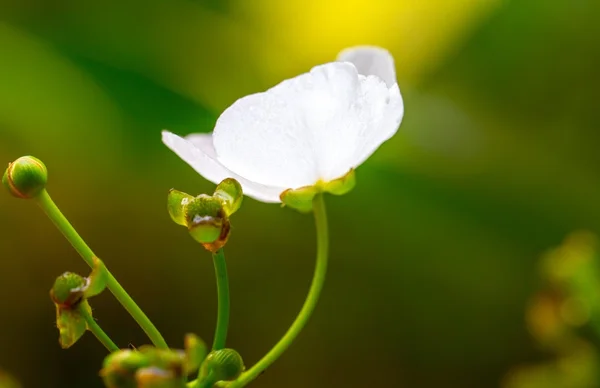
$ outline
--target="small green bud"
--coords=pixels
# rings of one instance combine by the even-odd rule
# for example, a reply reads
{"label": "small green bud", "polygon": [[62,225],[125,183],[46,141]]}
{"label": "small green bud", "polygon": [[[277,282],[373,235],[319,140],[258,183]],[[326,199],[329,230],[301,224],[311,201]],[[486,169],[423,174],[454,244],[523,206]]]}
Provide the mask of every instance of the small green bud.
{"label": "small green bud", "polygon": [[169,214],[172,220],[176,223],[183,226],[187,226],[187,222],[185,217],[187,205],[195,198],[192,196],[180,191],[171,188],[168,195],[167,204]]}
{"label": "small green bud", "polygon": [[65,272],[55,280],[55,282],[50,292],[51,298],[55,304],[64,307],[71,307],[80,302],[83,297],[83,290],[87,283],[86,279],[77,274],[70,272]]}
{"label": "small green bud", "polygon": [[203,375],[212,377],[210,378],[215,381],[230,381],[236,379],[245,369],[243,361],[238,352],[232,349],[227,348],[224,349],[212,351],[206,358],[203,364]]}
{"label": "small green bud", "polygon": [[229,216],[235,212],[240,208],[242,201],[243,197],[243,193],[242,188],[238,181],[232,178],[227,178],[218,184],[215,191],[214,196],[222,200],[223,204],[223,208],[227,216]]}
{"label": "small green bud", "polygon": [[186,220],[189,232],[192,237],[210,251],[215,252],[225,244],[229,235],[230,226],[228,218],[223,208],[220,200],[214,197],[202,194],[192,200],[186,207]]}
{"label": "small green bud", "polygon": [[184,341],[185,353],[185,370],[187,375],[188,375],[198,369],[206,357],[208,353],[208,348],[204,341],[195,334],[187,334]]}
{"label": "small green bud", "polygon": [[48,175],[47,169],[43,162],[32,156],[25,156],[20,158],[9,164],[3,176],[2,181],[4,185],[12,195],[19,198],[28,199],[37,196],[46,186]]}
{"label": "small green bud", "polygon": [[107,388],[136,388],[137,384],[135,375],[138,369],[148,367],[150,363],[147,355],[135,350],[128,349],[124,349],[108,355],[104,360],[103,367],[100,372],[100,374]]}

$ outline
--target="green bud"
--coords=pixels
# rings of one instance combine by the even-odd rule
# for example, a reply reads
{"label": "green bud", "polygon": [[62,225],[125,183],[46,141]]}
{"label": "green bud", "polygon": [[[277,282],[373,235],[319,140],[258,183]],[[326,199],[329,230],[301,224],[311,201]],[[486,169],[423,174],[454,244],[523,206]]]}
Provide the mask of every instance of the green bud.
{"label": "green bud", "polygon": [[19,198],[28,199],[37,196],[46,186],[48,175],[47,169],[43,162],[32,156],[24,156],[10,163],[3,176],[2,181],[4,185],[12,195]]}
{"label": "green bud", "polygon": [[137,384],[137,388],[185,388],[185,383],[181,377],[175,375],[172,371],[159,368],[152,366],[154,367],[143,368],[136,371],[135,378]]}
{"label": "green bud", "polygon": [[169,214],[172,220],[176,223],[183,226],[187,226],[187,222],[185,217],[187,205],[195,198],[192,196],[180,191],[171,188],[168,195],[167,204]]}
{"label": "green bud", "polygon": [[186,334],[184,342],[186,359],[185,357],[185,370],[187,375],[188,375],[198,369],[206,357],[208,353],[208,348],[204,341],[195,334]]}
{"label": "green bud", "polygon": [[235,212],[240,208],[242,201],[243,197],[243,193],[242,188],[238,181],[232,178],[227,178],[218,184],[215,191],[214,196],[222,200],[224,210],[227,216],[229,216]]}
{"label": "green bud", "polygon": [[153,346],[142,346],[138,350],[145,355],[149,361],[149,365],[157,367],[161,369],[172,371],[177,376],[182,376],[184,367],[185,358],[185,354],[182,350],[164,349],[158,349]]}
{"label": "green bud", "polygon": [[227,349],[216,350],[209,353],[203,364],[203,375],[212,377],[210,378],[215,381],[230,381],[236,379],[245,369],[243,361],[238,352],[232,349],[226,348]]}
{"label": "green bud", "polygon": [[147,355],[135,350],[128,349],[124,349],[108,355],[104,360],[103,367],[100,372],[100,374],[107,388],[137,388],[136,373],[137,369],[148,367],[150,363]]}
{"label": "green bud", "polygon": [[207,249],[214,252],[223,246],[227,241],[229,234],[230,226],[228,218],[223,208],[220,200],[214,197],[202,194],[187,204],[186,211],[186,221],[190,235]]}
{"label": "green bud", "polygon": [[50,292],[51,299],[57,306],[68,307],[74,306],[82,300],[84,293],[84,289],[87,284],[86,279],[77,274],[70,272],[66,272],[55,280],[55,282]]}

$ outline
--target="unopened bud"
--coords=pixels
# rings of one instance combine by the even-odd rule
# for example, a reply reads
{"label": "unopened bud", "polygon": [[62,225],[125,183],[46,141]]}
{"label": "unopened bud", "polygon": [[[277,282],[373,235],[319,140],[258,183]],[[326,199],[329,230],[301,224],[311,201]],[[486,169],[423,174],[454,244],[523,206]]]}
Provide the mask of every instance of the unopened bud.
{"label": "unopened bud", "polygon": [[12,195],[19,198],[28,199],[37,196],[46,186],[48,175],[47,169],[43,162],[32,156],[24,156],[10,163],[3,176],[2,181],[4,185]]}
{"label": "unopened bud", "polygon": [[214,252],[223,246],[228,239],[230,227],[229,220],[223,208],[220,200],[214,197],[202,194],[192,200],[186,207],[186,221],[190,235],[207,249]]}
{"label": "unopened bud", "polygon": [[55,304],[66,307],[71,307],[77,304],[83,297],[83,289],[87,282],[85,278],[77,274],[70,272],[66,272],[55,280],[55,282],[50,292],[51,298]]}
{"label": "unopened bud", "polygon": [[232,349],[227,348],[224,349],[212,351],[206,358],[203,364],[203,374],[210,376],[213,381],[230,381],[236,379],[245,369],[243,361],[238,352]]}
{"label": "unopened bud", "polygon": [[149,366],[149,360],[146,354],[130,349],[124,349],[119,351],[112,353],[105,358],[100,374],[107,388],[137,388],[135,376],[137,370]]}

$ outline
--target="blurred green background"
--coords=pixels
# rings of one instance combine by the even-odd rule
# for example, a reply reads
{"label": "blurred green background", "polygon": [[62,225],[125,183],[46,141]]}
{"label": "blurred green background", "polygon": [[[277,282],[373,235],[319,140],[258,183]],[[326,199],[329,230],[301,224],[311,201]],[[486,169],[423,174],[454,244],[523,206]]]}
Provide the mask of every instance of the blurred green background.
{"label": "blurred green background", "polygon": [[[600,174],[599,131],[600,5],[597,1],[477,0],[320,1],[316,0],[145,0],[0,0],[0,160],[6,163],[28,153],[41,158],[50,169],[49,191],[68,218],[161,330],[172,346],[181,347],[184,333],[195,332],[211,342],[216,313],[216,293],[211,257],[168,218],[165,195],[173,187],[191,193],[212,192],[213,187],[160,143],[160,130],[167,128],[178,134],[211,131],[218,114],[236,99],[334,59],[339,50],[359,43],[387,46],[394,55],[406,112],[400,131],[357,171],[358,187],[347,196],[327,198],[331,223],[331,265],[324,295],[310,323],[294,346],[254,384],[258,387],[496,387],[513,365],[544,359],[524,325],[525,304],[536,286],[538,257],[576,228],[600,232]],[[90,334],[66,352],[58,347],[53,308],[47,293],[55,277],[67,270],[88,273],[84,263],[34,204],[0,193],[0,367],[16,375],[26,387],[101,387],[98,373],[105,351]],[[312,217],[247,199],[235,219],[227,252],[233,301],[229,345],[240,351],[249,366],[259,359],[284,332],[303,303],[313,269],[315,245]],[[108,292],[92,301],[98,321],[120,346],[145,344],[147,339]]]}

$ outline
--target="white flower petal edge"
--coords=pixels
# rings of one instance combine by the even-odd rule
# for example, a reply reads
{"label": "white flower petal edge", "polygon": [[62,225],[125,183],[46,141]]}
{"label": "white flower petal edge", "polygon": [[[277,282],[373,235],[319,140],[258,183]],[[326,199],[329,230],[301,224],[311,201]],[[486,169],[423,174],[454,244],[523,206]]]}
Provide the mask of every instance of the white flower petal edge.
{"label": "white flower petal edge", "polygon": [[[375,76],[384,81],[389,88],[390,96],[390,103],[395,111],[397,116],[391,115],[387,118],[393,122],[383,124],[379,128],[374,130],[362,146],[357,149],[356,156],[356,166],[361,164],[376,151],[381,144],[391,138],[397,131],[402,120],[404,112],[403,100],[397,83],[395,69],[394,60],[390,52],[381,47],[364,45],[352,47],[342,50],[337,57],[337,61],[343,61],[353,63],[359,74],[365,76]],[[393,123],[396,119],[397,124]]]}
{"label": "white flower petal edge", "polygon": [[225,167],[218,160],[212,142],[212,134],[192,134],[185,138],[180,137],[168,131],[162,131],[162,141],[168,147],[202,176],[216,184],[227,178],[234,178],[242,185],[244,194],[262,202],[273,203],[277,203],[281,202],[279,195],[286,188],[276,187],[269,187],[264,185],[258,184],[236,174]]}
{"label": "white flower petal edge", "polygon": [[353,63],[357,69],[358,73],[366,76],[371,75],[375,75],[384,81],[389,88],[397,83],[394,62],[392,55],[386,50],[382,48],[373,46],[356,46],[341,51],[337,57],[337,61],[349,62]]}

